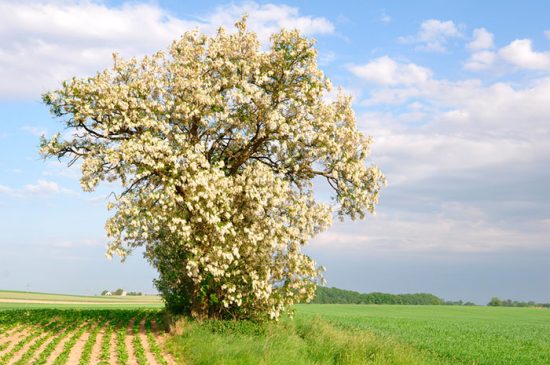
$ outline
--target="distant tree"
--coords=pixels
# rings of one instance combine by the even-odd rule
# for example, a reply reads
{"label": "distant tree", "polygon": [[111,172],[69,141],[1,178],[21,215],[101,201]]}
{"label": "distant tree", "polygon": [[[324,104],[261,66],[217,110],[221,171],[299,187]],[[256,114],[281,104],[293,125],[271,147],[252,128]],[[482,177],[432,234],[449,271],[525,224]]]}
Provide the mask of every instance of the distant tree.
{"label": "distant tree", "polygon": [[488,306],[502,306],[502,300],[497,297],[493,297],[488,304]]}
{"label": "distant tree", "polygon": [[[160,273],[156,284],[169,310],[199,317],[230,318],[276,318],[295,303],[312,299],[322,269],[300,249],[308,241],[329,226],[335,213],[340,217],[363,218],[374,211],[379,192],[385,181],[379,169],[366,163],[372,141],[358,130],[350,98],[340,93],[333,101],[326,98],[331,83],[317,66],[315,44],[295,31],[284,30],[273,35],[268,49],[262,48],[255,33],[248,30],[244,19],[237,22],[234,34],[221,29],[213,36],[202,35],[197,31],[188,32],[170,46],[169,55],[159,52],[140,61],[115,58],[113,68],[86,79],[72,78],[59,90],[45,94],[43,100],[69,131],[41,141],[41,153],[46,157],[69,158],[69,164],[81,159],[82,189],[92,192],[101,181],[119,181],[124,191],[108,204],[114,213],[105,226],[110,240],[108,255],[117,254],[124,259],[135,247],[144,246],[146,257]],[[313,180],[325,181],[333,193],[335,210],[329,205],[314,199]]]}
{"label": "distant tree", "polygon": [[406,294],[395,294],[381,293],[377,292],[365,294],[353,291],[334,288],[330,288],[318,286],[316,290],[316,295],[312,302],[322,304],[397,304],[420,305],[440,305],[445,304],[443,300],[431,294],[426,293]]}
{"label": "distant tree", "polygon": [[119,295],[119,296],[123,294],[124,290],[120,288],[112,292],[112,295]]}
{"label": "distant tree", "polygon": [[102,296],[107,295],[107,293],[110,291],[106,290],[103,290],[101,293]]}

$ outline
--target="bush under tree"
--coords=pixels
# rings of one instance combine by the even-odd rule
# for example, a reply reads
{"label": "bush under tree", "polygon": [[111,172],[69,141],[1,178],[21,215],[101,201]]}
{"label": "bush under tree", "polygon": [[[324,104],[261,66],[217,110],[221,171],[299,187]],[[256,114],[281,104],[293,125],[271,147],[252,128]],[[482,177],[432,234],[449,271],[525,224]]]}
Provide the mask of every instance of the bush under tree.
{"label": "bush under tree", "polygon": [[[350,98],[339,94],[333,102],[326,98],[331,84],[317,66],[314,42],[301,36],[298,31],[283,30],[273,35],[268,50],[262,49],[255,33],[247,31],[245,17],[236,23],[236,31],[230,34],[222,28],[212,37],[194,31],[188,32],[172,44],[167,54],[159,52],[150,57],[125,61],[115,55],[114,66],[93,77],[66,81],[61,89],[45,94],[43,100],[71,133],[42,139],[41,152],[46,157],[68,158],[70,164],[81,159],[81,186],[86,191],[93,191],[101,181],[120,182],[123,190],[108,204],[113,213],[105,226],[110,240],[108,255],[118,254],[123,259],[136,247],[145,246],[145,256],[160,273],[156,284],[169,309],[198,317],[227,318],[276,318],[296,302],[310,300],[320,279],[320,267],[300,250],[303,245],[331,224],[333,211],[341,217],[363,218],[367,212],[373,212],[384,179],[377,167],[365,164],[371,140],[357,130]],[[334,192],[334,206],[317,201],[313,194],[313,179],[325,181]]]}

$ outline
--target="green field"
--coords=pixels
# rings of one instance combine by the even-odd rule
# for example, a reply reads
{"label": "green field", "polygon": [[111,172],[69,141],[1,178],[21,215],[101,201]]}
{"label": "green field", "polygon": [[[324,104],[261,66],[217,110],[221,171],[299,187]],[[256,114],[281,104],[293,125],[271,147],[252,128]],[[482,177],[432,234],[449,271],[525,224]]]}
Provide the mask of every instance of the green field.
{"label": "green field", "polygon": [[298,305],[295,321],[284,320],[279,324],[256,328],[250,324],[222,324],[215,322],[203,324],[185,322],[182,335],[169,339],[170,350],[180,359],[199,364],[282,364],[286,363],[307,364],[550,364],[550,311],[545,309],[444,306],[357,305]]}
{"label": "green field", "polygon": [[163,364],[175,362],[185,364],[437,364],[550,364],[550,309],[443,306],[363,305],[297,305],[295,319],[284,318],[277,323],[263,323],[220,321],[197,322],[181,319],[172,324],[173,335],[168,335],[163,329],[166,320],[161,311],[162,303],[158,297],[93,297],[0,291],[0,322],[0,364],[37,364],[46,363]]}
{"label": "green field", "polygon": [[318,316],[342,329],[350,330],[371,331],[377,336],[389,336],[413,347],[430,353],[442,363],[461,364],[550,364],[550,309],[488,307],[437,306],[339,305],[301,305],[298,310],[301,316],[312,318]]}

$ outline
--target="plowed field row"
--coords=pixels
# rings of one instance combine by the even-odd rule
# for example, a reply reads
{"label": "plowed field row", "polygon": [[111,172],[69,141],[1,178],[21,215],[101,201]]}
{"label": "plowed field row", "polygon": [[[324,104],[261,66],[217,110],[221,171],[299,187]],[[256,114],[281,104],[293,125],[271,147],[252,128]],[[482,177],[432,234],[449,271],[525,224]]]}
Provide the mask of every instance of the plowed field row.
{"label": "plowed field row", "polygon": [[76,310],[34,309],[32,310],[12,310],[0,311],[0,364],[14,365],[31,364],[61,365],[66,364],[139,364],[167,365],[174,363],[168,354],[164,352],[162,344],[164,331],[152,329],[163,328],[163,321],[158,311],[152,310]]}

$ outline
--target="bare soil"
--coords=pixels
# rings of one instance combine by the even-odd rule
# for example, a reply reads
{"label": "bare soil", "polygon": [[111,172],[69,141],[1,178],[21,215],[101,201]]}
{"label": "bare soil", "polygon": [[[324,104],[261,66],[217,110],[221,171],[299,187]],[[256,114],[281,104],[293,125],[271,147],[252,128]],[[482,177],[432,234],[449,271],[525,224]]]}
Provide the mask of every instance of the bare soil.
{"label": "bare soil", "polygon": [[90,360],[92,364],[98,364],[100,361],[101,350],[101,346],[106,330],[107,326],[109,326],[109,325],[108,321],[98,333],[94,344],[92,348],[91,357],[90,355]]}
{"label": "bare soil", "polygon": [[144,349],[145,354],[147,361],[148,364],[157,365],[159,365],[150,349],[149,343],[147,338],[145,324],[147,319],[148,318],[144,316],[140,322],[139,334],[140,340]]}

